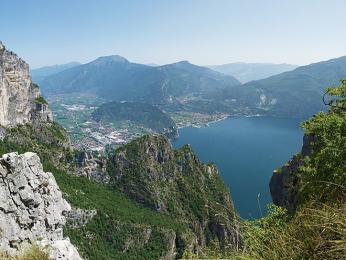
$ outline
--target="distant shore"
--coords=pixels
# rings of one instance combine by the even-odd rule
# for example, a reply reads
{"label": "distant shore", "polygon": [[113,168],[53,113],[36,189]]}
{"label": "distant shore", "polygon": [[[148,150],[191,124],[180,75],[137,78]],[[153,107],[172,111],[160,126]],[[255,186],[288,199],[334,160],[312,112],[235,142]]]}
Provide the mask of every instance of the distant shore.
{"label": "distant shore", "polygon": [[212,124],[225,120],[232,117],[248,117],[246,118],[254,117],[258,117],[265,116],[260,114],[250,115],[237,115],[225,114],[216,119],[205,122],[201,122],[197,123],[192,122],[181,126],[178,126],[178,130],[183,128],[190,127],[199,128],[204,127],[208,127]]}
{"label": "distant shore", "polygon": [[199,128],[203,127],[207,127],[214,123],[224,120],[230,117],[230,115],[228,114],[224,115],[223,115],[215,119],[209,121],[201,122],[193,122],[182,125],[183,126],[178,126],[178,130],[183,128],[190,127]]}

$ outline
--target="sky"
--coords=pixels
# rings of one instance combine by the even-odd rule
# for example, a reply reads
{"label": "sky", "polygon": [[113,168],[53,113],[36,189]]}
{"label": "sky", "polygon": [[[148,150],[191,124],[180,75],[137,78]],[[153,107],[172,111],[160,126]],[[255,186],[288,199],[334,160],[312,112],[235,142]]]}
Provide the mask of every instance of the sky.
{"label": "sky", "polygon": [[100,56],[118,54],[134,62],[164,64],[184,60],[201,65],[210,65],[237,62],[259,62],[288,63],[301,65],[346,55],[346,0],[169,0],[24,0],[0,0],[0,39],[7,47],[18,54],[29,63],[32,68],[75,61],[86,63]]}

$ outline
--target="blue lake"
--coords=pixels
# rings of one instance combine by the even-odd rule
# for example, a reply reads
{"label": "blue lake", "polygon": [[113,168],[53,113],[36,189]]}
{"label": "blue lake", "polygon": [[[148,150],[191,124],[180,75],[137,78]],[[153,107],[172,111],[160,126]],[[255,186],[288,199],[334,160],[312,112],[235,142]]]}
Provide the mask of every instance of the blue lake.
{"label": "blue lake", "polygon": [[291,158],[293,154],[301,150],[303,131],[300,127],[301,120],[297,119],[276,118],[266,117],[231,117],[226,119],[212,124],[208,127],[197,128],[189,127],[183,128],[179,130],[179,138],[173,142],[173,146],[177,148],[187,143],[190,144],[201,160],[205,162],[214,162],[218,167],[225,183],[229,186],[235,206],[242,217],[248,219],[257,218],[266,213],[266,205],[271,202],[271,198],[269,188],[269,183],[273,170],[284,164]]}

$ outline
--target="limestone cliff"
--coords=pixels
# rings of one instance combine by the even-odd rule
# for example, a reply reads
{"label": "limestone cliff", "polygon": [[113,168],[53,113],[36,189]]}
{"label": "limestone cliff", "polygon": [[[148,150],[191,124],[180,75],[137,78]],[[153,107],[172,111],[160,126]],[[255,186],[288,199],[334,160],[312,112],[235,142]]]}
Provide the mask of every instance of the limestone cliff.
{"label": "limestone cliff", "polygon": [[40,92],[37,85],[33,84],[29,72],[29,65],[21,59],[14,53],[6,49],[4,45],[0,41],[0,126],[6,127],[19,125],[37,121],[41,122],[52,121],[52,113],[49,109],[47,103],[40,96]]}
{"label": "limestone cliff", "polygon": [[[238,217],[235,210],[228,190],[222,181],[215,166],[211,164],[206,165],[199,161],[189,145],[177,150],[173,149],[168,139],[162,135],[152,136],[148,135],[137,139],[117,150],[115,154],[110,160],[108,167],[117,184],[129,197],[138,202],[161,213],[170,215],[189,228],[195,237],[195,242],[192,246],[192,251],[198,251],[213,242],[218,242],[220,248],[230,247],[236,250],[242,247]],[[177,248],[181,248],[180,241],[177,237]]]}
{"label": "limestone cliff", "polygon": [[63,237],[63,229],[65,222],[65,215],[72,209],[67,201],[63,199],[62,194],[52,174],[48,172],[44,172],[38,156],[33,153],[27,153],[20,155],[16,153],[3,154],[0,160],[0,228],[1,232],[0,241],[0,249],[12,255],[18,254],[20,250],[33,243],[36,243],[43,247],[48,247],[49,254],[52,259],[62,259],[77,260],[81,259],[75,247],[71,244],[69,240]]}

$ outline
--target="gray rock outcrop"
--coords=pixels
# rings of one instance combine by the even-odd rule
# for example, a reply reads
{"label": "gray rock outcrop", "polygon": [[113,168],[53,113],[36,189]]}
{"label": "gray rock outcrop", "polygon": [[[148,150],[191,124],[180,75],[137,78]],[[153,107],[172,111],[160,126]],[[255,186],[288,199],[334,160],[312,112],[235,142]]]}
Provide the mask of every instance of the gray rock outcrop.
{"label": "gray rock outcrop", "polygon": [[0,126],[8,127],[37,121],[41,122],[52,121],[52,113],[47,104],[39,99],[40,93],[38,86],[33,84],[29,73],[29,65],[21,59],[14,53],[6,49],[4,45],[0,42]]}
{"label": "gray rock outcrop", "polygon": [[77,157],[77,161],[78,169],[75,173],[77,175],[86,177],[100,183],[109,183],[110,181],[110,177],[108,173],[107,172],[106,165],[107,163],[105,158],[101,157],[96,157],[90,152],[84,151],[80,153],[81,154]]}
{"label": "gray rock outcrop", "polygon": [[16,153],[3,154],[0,160],[0,228],[1,232],[0,239],[0,249],[12,255],[18,254],[20,250],[31,244],[36,243],[42,246],[47,246],[51,259],[62,259],[77,260],[81,259],[75,247],[71,244],[69,240],[63,237],[63,227],[66,221],[65,215],[71,210],[69,203],[64,199],[52,173],[44,172],[38,156],[34,153],[27,153],[20,155]]}
{"label": "gray rock outcrop", "polygon": [[67,217],[68,221],[68,226],[73,229],[82,227],[86,225],[93,217],[97,215],[97,210],[90,210],[84,209],[74,208],[68,213]]}
{"label": "gray rock outcrop", "polygon": [[293,156],[293,158],[286,164],[280,168],[274,171],[269,184],[271,194],[273,202],[275,205],[284,207],[291,212],[295,210],[298,204],[298,198],[297,196],[300,185],[301,174],[300,167],[303,166],[305,157],[310,155],[312,152],[312,148],[311,144],[315,138],[310,135],[305,135],[303,139],[303,144],[301,152]]}

